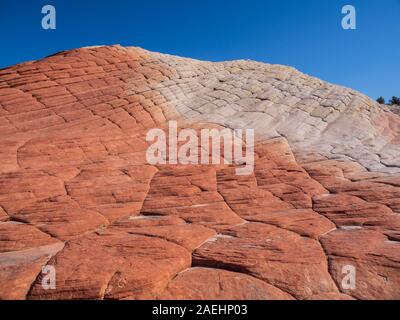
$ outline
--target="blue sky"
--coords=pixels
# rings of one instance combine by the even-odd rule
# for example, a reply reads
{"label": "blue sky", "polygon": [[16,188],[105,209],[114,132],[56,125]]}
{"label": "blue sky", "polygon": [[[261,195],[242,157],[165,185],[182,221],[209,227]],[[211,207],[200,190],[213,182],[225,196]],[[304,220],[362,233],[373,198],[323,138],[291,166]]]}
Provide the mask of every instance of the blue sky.
{"label": "blue sky", "polygon": [[[301,71],[328,81],[356,89],[374,98],[382,95],[386,98],[396,95],[400,97],[400,0],[256,0],[139,0],[118,0],[108,1],[82,0],[78,1],[68,0],[0,0],[0,68],[24,61],[37,59],[62,50],[91,45],[114,44],[140,46],[150,50],[213,61],[240,59],[250,59],[293,66]],[[41,7],[46,4],[53,4],[57,10],[57,30],[46,31],[41,28]],[[357,30],[342,30],[341,25],[341,8],[348,3],[357,8]]]}

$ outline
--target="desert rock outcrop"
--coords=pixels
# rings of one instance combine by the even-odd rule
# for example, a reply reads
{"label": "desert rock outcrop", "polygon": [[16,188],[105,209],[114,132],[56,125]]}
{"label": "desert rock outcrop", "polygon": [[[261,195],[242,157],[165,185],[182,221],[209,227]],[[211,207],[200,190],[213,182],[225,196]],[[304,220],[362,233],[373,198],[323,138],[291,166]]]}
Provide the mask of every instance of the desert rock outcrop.
{"label": "desert rock outcrop", "polygon": [[[400,116],[359,93],[303,74],[292,68],[249,61],[212,63],[151,52],[138,48],[114,46],[84,48],[59,53],[38,61],[23,63],[0,71],[0,299],[400,299]],[[235,165],[149,165],[146,160],[146,133],[153,128],[165,128],[170,120],[176,120],[181,128],[254,128],[256,137],[254,171],[250,176],[235,175]],[[45,290],[42,285],[44,266],[53,266],[56,272],[56,289]],[[354,289],[343,288],[343,266],[355,266],[357,283]]]}

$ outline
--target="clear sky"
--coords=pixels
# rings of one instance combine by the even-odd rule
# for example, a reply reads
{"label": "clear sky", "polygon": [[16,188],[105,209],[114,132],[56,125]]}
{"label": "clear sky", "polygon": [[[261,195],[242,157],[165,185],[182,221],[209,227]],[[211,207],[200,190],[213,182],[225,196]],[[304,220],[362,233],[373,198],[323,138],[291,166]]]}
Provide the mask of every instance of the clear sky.
{"label": "clear sky", "polygon": [[[250,59],[293,66],[301,71],[328,81],[356,89],[374,98],[381,95],[388,98],[394,95],[400,96],[400,0],[216,0],[114,0],[110,1],[94,0],[24,0],[0,0],[0,68],[24,61],[37,59],[59,51],[90,45],[110,45],[115,44],[139,46],[150,50],[213,61],[240,59]],[[49,31],[41,29],[41,7],[46,4],[55,5],[57,12],[57,29]],[[342,6],[351,3],[357,10],[357,30],[343,30],[341,26]]]}

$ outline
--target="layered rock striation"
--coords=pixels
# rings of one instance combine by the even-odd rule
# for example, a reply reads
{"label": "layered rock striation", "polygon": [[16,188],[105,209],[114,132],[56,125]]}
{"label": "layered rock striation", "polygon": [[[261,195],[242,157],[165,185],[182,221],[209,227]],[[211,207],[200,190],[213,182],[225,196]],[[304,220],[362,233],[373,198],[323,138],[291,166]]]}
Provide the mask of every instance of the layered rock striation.
{"label": "layered rock striation", "polygon": [[[60,53],[38,61],[20,64],[0,71],[0,299],[365,299],[400,299],[400,117],[358,92],[310,77],[288,67],[247,61],[213,63],[150,52],[142,49],[113,46],[84,48]],[[146,159],[146,133],[153,128],[165,128],[172,119],[182,128],[209,128],[254,129],[256,137],[254,173],[241,177],[235,173],[235,165],[150,165]],[[56,287],[47,291],[42,284],[45,266],[52,266],[56,272]],[[355,289],[344,285],[346,265],[356,270]]]}

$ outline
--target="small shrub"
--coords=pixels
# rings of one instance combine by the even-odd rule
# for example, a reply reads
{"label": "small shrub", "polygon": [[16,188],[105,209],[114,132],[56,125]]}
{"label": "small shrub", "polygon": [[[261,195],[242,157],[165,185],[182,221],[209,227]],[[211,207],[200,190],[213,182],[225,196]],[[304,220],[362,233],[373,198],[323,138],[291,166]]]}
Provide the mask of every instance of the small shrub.
{"label": "small shrub", "polygon": [[400,98],[395,96],[393,96],[391,100],[389,102],[390,105],[400,105]]}
{"label": "small shrub", "polygon": [[376,100],[376,101],[381,104],[385,104],[385,100],[382,96],[380,97]]}

